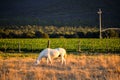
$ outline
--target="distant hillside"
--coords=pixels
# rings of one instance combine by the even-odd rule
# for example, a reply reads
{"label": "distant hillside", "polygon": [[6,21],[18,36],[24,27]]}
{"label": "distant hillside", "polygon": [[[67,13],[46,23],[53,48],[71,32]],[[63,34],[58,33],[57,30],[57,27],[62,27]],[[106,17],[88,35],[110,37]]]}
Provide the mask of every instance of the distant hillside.
{"label": "distant hillside", "polygon": [[106,0],[98,0],[100,1],[94,0],[57,0],[12,0],[12,2],[9,0],[5,1],[5,0],[1,1],[0,2],[0,25],[29,25],[27,24],[34,25],[53,25],[60,26],[64,25],[71,26],[81,26],[79,25],[86,26],[98,26],[98,16],[97,12],[99,8],[101,8],[103,12],[103,17],[102,15],[103,22],[103,26],[106,27],[119,27],[120,25],[119,23],[120,17],[119,1],[117,0],[112,1]]}

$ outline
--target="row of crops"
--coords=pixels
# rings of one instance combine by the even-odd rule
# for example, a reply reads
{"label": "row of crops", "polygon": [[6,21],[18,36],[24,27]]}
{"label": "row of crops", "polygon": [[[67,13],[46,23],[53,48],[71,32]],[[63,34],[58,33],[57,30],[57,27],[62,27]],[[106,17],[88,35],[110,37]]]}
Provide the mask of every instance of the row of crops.
{"label": "row of crops", "polygon": [[50,47],[53,48],[61,47],[65,48],[68,52],[74,52],[78,51],[85,52],[110,52],[119,53],[120,51],[120,39],[69,39],[61,38],[63,39],[58,38],[57,39],[0,39],[0,51],[7,52],[39,52],[43,49],[47,47],[48,41],[49,40],[50,42]]}

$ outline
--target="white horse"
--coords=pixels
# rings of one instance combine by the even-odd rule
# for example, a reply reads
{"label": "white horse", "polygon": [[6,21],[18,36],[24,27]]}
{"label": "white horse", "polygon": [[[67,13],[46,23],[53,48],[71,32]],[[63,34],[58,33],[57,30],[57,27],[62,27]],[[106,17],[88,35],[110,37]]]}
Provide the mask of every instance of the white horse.
{"label": "white horse", "polygon": [[52,48],[47,48],[43,50],[42,50],[39,55],[37,59],[35,64],[38,65],[40,62],[42,58],[46,58],[47,60],[47,65],[49,61],[52,65],[52,59],[56,58],[60,56],[61,56],[62,63],[60,64],[63,64],[63,60],[66,65],[65,55],[66,57],[66,50],[62,48],[50,49]]}
{"label": "white horse", "polygon": [[63,65],[63,61],[65,65],[66,63],[65,57],[67,56],[66,51],[64,48],[56,48],[54,49],[59,51],[59,56],[61,57],[62,63]]}

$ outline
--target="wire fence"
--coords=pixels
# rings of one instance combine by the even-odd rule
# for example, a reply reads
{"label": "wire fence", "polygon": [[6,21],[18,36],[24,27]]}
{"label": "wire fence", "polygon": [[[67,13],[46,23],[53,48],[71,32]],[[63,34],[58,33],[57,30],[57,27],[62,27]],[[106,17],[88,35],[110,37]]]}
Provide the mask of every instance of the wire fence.
{"label": "wire fence", "polygon": [[4,52],[39,52],[44,49],[48,47],[50,48],[54,48],[61,47],[66,49],[68,53],[69,52],[100,52],[109,53],[107,52],[119,53],[120,51],[120,39],[48,39],[50,40],[46,39],[1,39],[0,42],[0,50]]}

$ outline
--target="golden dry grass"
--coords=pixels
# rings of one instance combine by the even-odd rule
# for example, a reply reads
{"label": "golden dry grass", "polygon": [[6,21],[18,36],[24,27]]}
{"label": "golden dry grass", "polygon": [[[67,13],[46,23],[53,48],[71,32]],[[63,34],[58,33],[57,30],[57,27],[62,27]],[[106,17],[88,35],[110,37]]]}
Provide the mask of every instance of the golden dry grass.
{"label": "golden dry grass", "polygon": [[67,64],[65,65],[61,65],[59,59],[54,60],[54,64],[50,65],[49,63],[47,66],[45,58],[42,60],[41,64],[37,65],[38,66],[33,65],[35,61],[35,59],[30,57],[22,58],[19,57],[15,58],[9,58],[5,59],[1,58],[0,61],[0,80],[120,80],[120,56],[118,55],[102,55],[92,56],[80,55],[82,56],[76,55],[68,55],[66,59],[67,59]]}

